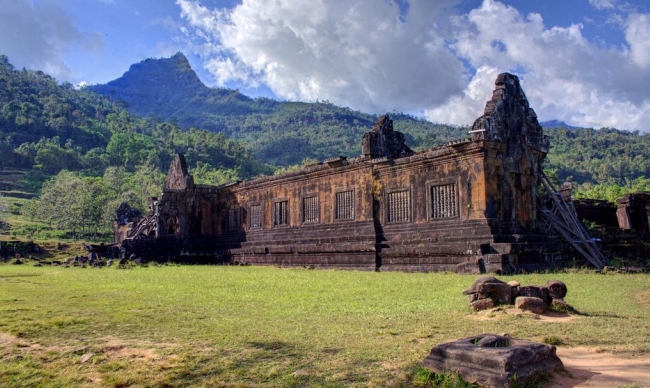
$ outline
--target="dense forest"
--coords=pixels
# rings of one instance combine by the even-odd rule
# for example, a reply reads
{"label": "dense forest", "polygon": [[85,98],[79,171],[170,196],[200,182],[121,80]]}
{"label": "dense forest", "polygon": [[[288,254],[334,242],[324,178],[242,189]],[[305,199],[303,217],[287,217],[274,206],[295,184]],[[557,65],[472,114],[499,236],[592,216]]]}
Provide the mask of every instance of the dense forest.
{"label": "dense forest", "polygon": [[191,128],[183,130],[175,124],[137,116],[127,111],[123,106],[87,89],[78,90],[68,83],[58,84],[54,78],[40,71],[15,70],[6,56],[0,56],[0,176],[10,176],[15,171],[25,172],[18,182],[3,178],[0,182],[0,190],[7,192],[13,189],[42,194],[38,198],[21,208],[23,214],[45,222],[53,228],[85,233],[90,230],[95,234],[110,227],[111,211],[123,200],[143,208],[147,198],[159,192],[166,171],[176,151],[185,154],[197,183],[217,184],[272,173],[274,169],[262,163],[238,141],[231,140],[224,134]]}
{"label": "dense forest", "polygon": [[262,164],[239,142],[231,140],[224,134],[191,128],[183,130],[175,124],[137,116],[128,112],[121,105],[86,89],[76,90],[69,82],[59,85],[54,78],[40,71],[15,70],[4,55],[0,58],[0,166],[6,166],[32,168],[43,173],[53,175],[62,170],[78,171],[90,175],[101,175],[107,167],[121,167],[130,172],[136,171],[142,166],[149,166],[165,171],[176,151],[185,153],[191,168],[207,164],[217,169],[236,169],[239,177],[246,178],[272,171],[269,167]]}
{"label": "dense forest", "polygon": [[[158,194],[168,166],[176,152],[184,153],[197,183],[217,184],[295,169],[302,164],[338,155],[355,156],[360,154],[360,138],[370,130],[378,117],[323,102],[281,102],[265,98],[251,99],[235,90],[206,88],[200,81],[181,53],[169,59],[145,61],[135,65],[121,78],[106,85],[79,89],[68,83],[61,84],[43,72],[14,69],[6,56],[0,56],[0,227],[6,226],[7,214],[21,215],[39,221],[51,230],[78,236],[100,235],[109,231],[114,209],[124,200],[144,209],[147,197]],[[548,128],[544,131],[551,137],[551,149],[544,169],[559,182],[570,180],[578,183],[577,196],[614,200],[628,191],[650,191],[650,166],[647,162],[650,151],[650,134],[612,129]],[[397,130],[404,132],[409,145],[417,150],[438,146],[450,140],[466,137],[468,128],[436,124],[409,115],[393,112],[391,116]],[[32,235],[43,225],[26,223],[12,229],[12,233]],[[37,195],[35,199],[18,204],[7,200],[17,192]]]}

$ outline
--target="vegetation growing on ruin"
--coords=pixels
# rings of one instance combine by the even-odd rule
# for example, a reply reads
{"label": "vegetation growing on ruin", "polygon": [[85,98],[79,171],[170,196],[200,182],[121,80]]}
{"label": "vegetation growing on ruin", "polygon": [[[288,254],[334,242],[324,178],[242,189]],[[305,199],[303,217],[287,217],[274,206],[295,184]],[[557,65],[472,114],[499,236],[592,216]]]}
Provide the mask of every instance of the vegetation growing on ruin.
{"label": "vegetation growing on ruin", "polygon": [[554,337],[559,346],[590,346],[607,352],[650,353],[650,307],[647,302],[650,291],[647,275],[568,273],[504,276],[503,280],[517,279],[521,284],[545,284],[548,279],[560,278],[569,288],[566,300],[580,313],[565,321],[548,323],[528,314],[517,316],[495,312],[491,318],[471,312],[461,292],[475,277],[449,274],[398,273],[212,266],[172,266],[137,268],[131,270],[0,265],[0,380],[2,387],[35,386],[224,386],[298,386],[353,387],[414,386],[418,365],[435,344],[484,332],[507,333],[514,337],[538,341]]}

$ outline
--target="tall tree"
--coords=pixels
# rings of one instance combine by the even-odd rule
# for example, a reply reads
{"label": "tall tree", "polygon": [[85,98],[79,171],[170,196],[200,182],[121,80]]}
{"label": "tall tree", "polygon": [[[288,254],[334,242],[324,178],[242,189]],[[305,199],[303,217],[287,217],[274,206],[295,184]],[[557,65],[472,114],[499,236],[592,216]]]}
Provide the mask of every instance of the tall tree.
{"label": "tall tree", "polygon": [[8,206],[3,199],[2,195],[0,193],[0,230],[8,228],[8,224],[5,220],[5,217],[8,212],[9,207]]}

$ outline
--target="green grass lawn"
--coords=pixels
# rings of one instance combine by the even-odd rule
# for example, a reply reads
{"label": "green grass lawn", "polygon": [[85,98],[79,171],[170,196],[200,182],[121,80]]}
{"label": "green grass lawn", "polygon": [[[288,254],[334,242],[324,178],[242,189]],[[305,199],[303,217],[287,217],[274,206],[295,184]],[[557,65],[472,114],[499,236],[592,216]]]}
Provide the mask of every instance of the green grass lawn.
{"label": "green grass lawn", "polygon": [[217,266],[164,266],[124,270],[0,265],[0,387],[27,386],[60,387],[74,386],[151,387],[219,386],[230,387],[284,386],[288,387],[413,386],[413,373],[432,347],[445,341],[486,332],[507,333],[517,338],[541,341],[556,336],[567,346],[592,346],[608,351],[650,353],[650,275],[569,273],[504,276],[503,280],[517,279],[522,285],[543,284],[554,277],[565,282],[569,290],[566,300],[581,314],[563,322],[543,322],[530,315],[520,316],[497,314],[491,319],[477,319],[461,292],[475,277],[452,274],[391,273]]}

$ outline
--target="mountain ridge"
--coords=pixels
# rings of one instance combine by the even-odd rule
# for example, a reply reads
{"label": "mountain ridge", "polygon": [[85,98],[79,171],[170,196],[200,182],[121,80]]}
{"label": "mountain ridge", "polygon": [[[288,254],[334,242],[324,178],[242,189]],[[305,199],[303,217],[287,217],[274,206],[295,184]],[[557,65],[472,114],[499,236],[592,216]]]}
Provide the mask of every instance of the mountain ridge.
{"label": "mountain ridge", "polygon": [[555,119],[552,120],[548,120],[543,122],[540,122],[540,125],[544,128],[554,129],[555,128],[564,128],[571,129],[584,128],[580,126],[573,126],[568,124],[563,121]]}
{"label": "mountain ridge", "polygon": [[[112,99],[124,101],[126,107],[133,113],[177,122],[183,128],[195,127],[225,133],[235,139],[245,141],[248,146],[263,162],[284,166],[298,164],[305,158],[321,160],[335,155],[356,156],[360,153],[360,138],[371,129],[379,116],[352,110],[326,102],[299,102],[279,101],[263,97],[252,99],[236,90],[223,88],[210,88],[201,82],[184,55],[180,52],[170,58],[148,59],[133,65],[123,76],[104,85],[94,85],[89,88]],[[434,124],[419,118],[394,112],[390,117],[394,120],[396,130],[406,133],[411,146],[418,148],[431,147],[466,135],[466,128]]]}

